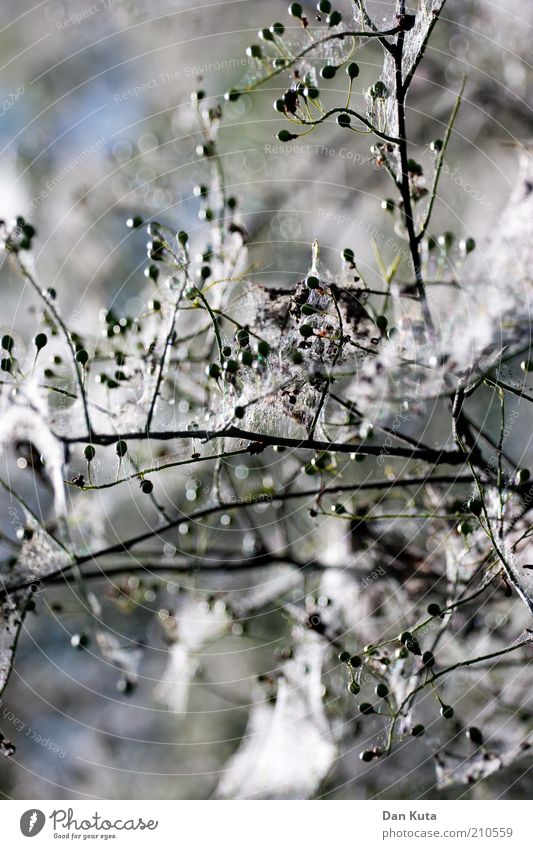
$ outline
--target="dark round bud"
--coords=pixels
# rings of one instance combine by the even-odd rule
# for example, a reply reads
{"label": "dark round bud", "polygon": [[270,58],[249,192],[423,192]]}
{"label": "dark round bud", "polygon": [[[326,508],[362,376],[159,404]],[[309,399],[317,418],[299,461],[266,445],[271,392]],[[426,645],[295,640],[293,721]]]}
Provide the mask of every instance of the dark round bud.
{"label": "dark round bud", "polygon": [[355,261],[355,257],[354,252],[351,248],[347,248],[342,251],[342,257],[345,262],[353,264]]}
{"label": "dark round bud", "polygon": [[312,335],[313,337],[313,329],[311,325],[307,324],[304,324],[299,327],[299,332],[302,337],[306,339],[311,337]]}
{"label": "dark round bud", "polygon": [[373,752],[369,750],[364,750],[366,751],[361,752],[359,756],[362,761],[366,763],[370,762],[372,761],[374,757],[374,753]]}
{"label": "dark round bud", "polygon": [[351,123],[351,118],[349,114],[342,112],[337,117],[337,124],[341,127],[345,128],[350,127]]}
{"label": "dark round bud", "polygon": [[128,449],[127,447],[127,443],[123,440],[119,440],[116,444],[115,450],[119,458],[122,458],[126,454]]}
{"label": "dark round bud", "polygon": [[317,4],[317,11],[326,15],[330,13],[332,9],[332,5],[330,0],[320,0]]}
{"label": "dark round bud", "polygon": [[[262,49],[259,45],[253,44],[246,49],[246,53],[250,58],[261,59],[263,55]],[[271,35],[269,32],[269,36]]]}
{"label": "dark round bud", "polygon": [[335,76],[337,71],[337,67],[332,65],[326,65],[321,69],[320,74],[323,79],[333,79]]}
{"label": "dark round bud", "polygon": [[435,658],[432,652],[430,651],[425,651],[422,656],[422,660],[423,664],[427,667],[432,667],[435,663]]}
{"label": "dark round bud", "polygon": [[134,692],[135,688],[134,682],[129,679],[125,677],[120,677],[117,682],[117,690],[121,693],[125,695],[130,695]]}
{"label": "dark round bud", "polygon": [[233,359],[229,359],[224,362],[223,368],[226,372],[230,374],[236,374],[239,368],[239,363]]}
{"label": "dark round bud", "polygon": [[239,355],[239,361],[244,365],[250,367],[253,365],[254,359],[252,352],[248,350],[244,350]]}
{"label": "dark round bud", "polygon": [[135,229],[139,228],[143,226],[144,222],[141,216],[136,215],[132,217],[128,218],[126,223],[128,228]]}
{"label": "dark round bud", "polygon": [[380,698],[386,698],[389,694],[389,688],[383,683],[379,683],[376,687],[375,691],[377,696]]}
{"label": "dark round bud", "polygon": [[327,19],[328,27],[332,27],[336,26],[341,23],[342,19],[342,15],[339,11],[335,10],[330,13]]}
{"label": "dark round bud", "polygon": [[280,142],[285,143],[292,141],[298,137],[296,134],[291,133],[287,130],[280,130],[277,134],[277,138]]}
{"label": "dark round bud", "polygon": [[438,242],[441,247],[446,250],[450,249],[454,243],[455,239],[455,235],[451,231],[447,231],[439,237]]}
{"label": "dark round bud", "polygon": [[83,349],[77,351],[75,357],[77,361],[80,365],[85,366],[89,360],[89,356],[87,351]]}
{"label": "dark round bud", "polygon": [[421,736],[425,733],[425,728],[422,724],[418,724],[413,727],[411,732],[412,736],[417,737]]}
{"label": "dark round bud", "polygon": [[306,278],[306,284],[309,289],[316,289],[320,287],[320,279],[313,275],[311,275]]}
{"label": "dark round bud", "polygon": [[441,613],[441,609],[439,605],[435,603],[430,603],[427,608],[427,611],[430,616],[437,617],[435,616],[440,616]]}
{"label": "dark round bud", "polygon": [[239,346],[244,347],[249,345],[249,332],[244,328],[242,328],[237,331],[235,335],[235,339]]}
{"label": "dark round bud", "polygon": [[14,346],[14,339],[9,335],[7,334],[2,337],[1,344],[2,348],[10,353],[11,353]]}
{"label": "dark round bud", "polygon": [[261,357],[265,358],[269,356],[271,352],[270,344],[264,340],[260,340],[257,345],[257,352]]}
{"label": "dark round bud", "polygon": [[482,501],[476,498],[472,498],[468,500],[467,506],[470,512],[475,516],[479,517],[482,513],[483,507]]}
{"label": "dark round bud", "polygon": [[407,163],[407,169],[409,173],[415,176],[422,176],[423,172],[422,166],[413,159],[409,159]]}
{"label": "dark round bud", "polygon": [[358,695],[360,691],[361,687],[360,687],[359,683],[354,680],[348,684],[348,690],[351,694],[356,695]]}
{"label": "dark round bud", "polygon": [[409,652],[415,655],[419,656],[422,654],[419,642],[416,638],[412,637],[412,639],[406,642],[405,646]]}
{"label": "dark round bud", "polygon": [[177,239],[179,243],[182,247],[186,246],[188,242],[188,236],[187,232],[183,231],[179,231],[177,235]]}
{"label": "dark round bud", "polygon": [[273,41],[274,39],[273,35],[270,29],[268,29],[264,28],[264,29],[259,30],[258,34],[260,38],[261,38],[265,41]]}
{"label": "dark round bud", "polygon": [[276,22],[271,25],[270,30],[272,33],[280,37],[284,34],[285,30],[285,28],[283,24],[279,22]]}
{"label": "dark round bud", "polygon": [[34,344],[38,351],[39,351],[47,345],[48,339],[45,333],[40,333],[35,336],[34,340]]}
{"label": "dark round bud", "polygon": [[216,363],[212,363],[207,366],[206,371],[207,376],[216,379],[220,377],[221,373],[220,366]]}
{"label": "dark round bud", "polygon": [[275,110],[280,113],[284,113],[285,111],[285,102],[284,100],[280,98],[275,101],[273,105]]}
{"label": "dark round bud", "polygon": [[80,650],[84,649],[88,646],[90,641],[88,635],[84,633],[80,633],[71,635],[71,646]]}
{"label": "dark round bud", "polygon": [[381,208],[387,212],[392,213],[394,212],[396,206],[394,200],[390,198],[386,198],[388,199],[384,199],[381,203]]}
{"label": "dark round bud", "polygon": [[530,479],[531,475],[529,469],[523,468],[517,471],[516,475],[516,479],[519,484],[526,483]]}
{"label": "dark round bud", "polygon": [[224,97],[226,101],[230,102],[234,102],[238,100],[241,95],[241,93],[235,89],[230,89],[229,91],[225,93]]}
{"label": "dark round bud", "polygon": [[144,479],[141,483],[140,487],[142,492],[145,494],[151,494],[153,490],[153,484],[150,480],[146,479]]}
{"label": "dark round bud", "polygon": [[483,737],[482,733],[479,728],[475,727],[471,727],[467,729],[466,734],[467,737],[473,745],[478,746],[483,745]]}
{"label": "dark round bud", "polygon": [[440,153],[442,150],[444,145],[443,144],[443,140],[441,139],[435,139],[437,140],[433,140],[430,144],[430,148],[432,152],[436,153]]}
{"label": "dark round bud", "polygon": [[144,274],[146,277],[155,281],[158,279],[159,274],[159,270],[157,266],[151,264],[144,270]]}
{"label": "dark round bud", "polygon": [[359,708],[360,712],[365,715],[370,715],[374,713],[374,707],[369,703],[360,703]]}
{"label": "dark round bud", "polygon": [[383,315],[377,315],[376,320],[375,319],[376,325],[379,330],[384,332],[387,328],[388,324],[388,319]]}
{"label": "dark round bud", "polygon": [[339,653],[338,658],[341,663],[347,663],[350,659],[350,653],[345,650],[344,650]]}
{"label": "dark round bud", "polygon": [[164,244],[160,238],[155,238],[147,243],[147,254],[149,259],[157,261],[161,261],[164,257]]}
{"label": "dark round bud", "polygon": [[413,636],[411,632],[405,631],[400,636],[400,640],[408,651],[413,654],[418,655],[422,654],[418,640]]}
{"label": "dark round bud", "polygon": [[359,67],[356,62],[352,62],[348,64],[346,69],[346,73],[352,81],[354,79],[359,75],[360,71]]}
{"label": "dark round bud", "polygon": [[234,415],[237,419],[241,419],[244,417],[245,413],[245,408],[241,406],[237,406],[234,410]]}
{"label": "dark round bud", "polygon": [[441,707],[440,712],[442,717],[446,719],[452,719],[454,715],[454,710],[451,706],[443,704]]}
{"label": "dark round bud", "polygon": [[306,98],[314,99],[315,100],[319,98],[320,94],[319,89],[315,86],[305,86],[303,93]]}
{"label": "dark round bud", "polygon": [[350,659],[350,664],[353,669],[360,667],[362,663],[361,657],[357,655],[353,655]]}
{"label": "dark round bud", "polygon": [[288,8],[288,13],[293,17],[301,19],[303,15],[303,8],[300,3],[295,2],[290,4]]}
{"label": "dark round bud", "polygon": [[87,462],[91,462],[94,458],[96,453],[94,446],[90,445],[87,445],[84,449],[84,456],[87,461]]}

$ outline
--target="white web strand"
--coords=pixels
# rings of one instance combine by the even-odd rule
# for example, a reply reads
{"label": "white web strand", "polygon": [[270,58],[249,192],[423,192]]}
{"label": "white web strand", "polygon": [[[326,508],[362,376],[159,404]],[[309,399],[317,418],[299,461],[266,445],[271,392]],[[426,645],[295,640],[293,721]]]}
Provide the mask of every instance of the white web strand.
{"label": "white web strand", "polygon": [[220,798],[307,799],[312,797],[332,767],[336,752],[336,748],[322,702],[323,696],[321,673],[325,649],[319,637],[301,630],[293,658],[284,665],[279,683],[275,704],[261,701],[252,708],[242,744],[229,762],[217,789],[216,796]]}
{"label": "white web strand", "polygon": [[199,669],[199,663],[195,656],[207,642],[220,638],[229,628],[230,619],[223,604],[215,604],[213,608],[191,596],[186,596],[180,600],[176,614],[163,623],[168,638],[172,640],[167,665],[160,683],[155,690],[156,698],[167,705],[176,714],[186,713],[188,705],[190,684]]}
{"label": "white web strand", "polygon": [[63,480],[63,470],[65,458],[63,445],[52,433],[48,425],[46,404],[35,383],[29,382],[17,388],[10,393],[2,392],[0,415],[0,443],[7,445],[15,445],[20,442],[25,442],[34,447],[44,464],[53,487],[55,512],[57,516],[66,516],[66,504]]}

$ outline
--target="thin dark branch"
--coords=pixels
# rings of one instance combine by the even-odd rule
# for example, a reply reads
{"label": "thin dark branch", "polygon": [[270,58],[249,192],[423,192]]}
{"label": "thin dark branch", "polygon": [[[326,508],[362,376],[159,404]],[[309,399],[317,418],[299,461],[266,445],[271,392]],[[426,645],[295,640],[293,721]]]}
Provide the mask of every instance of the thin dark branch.
{"label": "thin dark branch", "polygon": [[398,35],[394,53],[396,98],[399,143],[398,148],[400,159],[401,177],[399,186],[403,205],[403,217],[408,236],[411,259],[418,294],[425,323],[429,331],[433,331],[434,327],[427,299],[422,273],[419,243],[417,237],[412,205],[408,158],[406,126],[406,98],[409,84],[404,84],[403,77],[403,62],[405,34],[402,30]]}
{"label": "thin dark branch", "polygon": [[[404,448],[400,446],[372,445],[361,443],[357,444],[345,442],[340,443],[313,439],[298,439],[244,430],[235,426],[229,426],[221,430],[210,431],[205,429],[152,431],[148,433],[141,431],[120,434],[93,434],[92,444],[105,446],[114,444],[119,440],[139,440],[150,439],[154,440],[195,439],[206,442],[221,438],[231,438],[240,439],[266,446],[283,446],[298,449],[302,449],[368,456],[385,456],[424,461],[435,464],[461,465],[466,459],[465,454],[456,450],[421,448]],[[67,444],[86,443],[86,437],[57,434],[57,438]]]}

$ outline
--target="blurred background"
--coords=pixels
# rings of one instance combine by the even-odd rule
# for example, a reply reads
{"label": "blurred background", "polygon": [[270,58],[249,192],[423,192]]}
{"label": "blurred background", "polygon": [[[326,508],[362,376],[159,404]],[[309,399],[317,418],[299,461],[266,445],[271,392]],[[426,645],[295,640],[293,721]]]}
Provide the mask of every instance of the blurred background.
{"label": "blurred background", "polygon": [[[154,217],[195,234],[208,225],[198,219],[198,201],[192,194],[205,169],[194,152],[199,138],[190,93],[200,89],[214,99],[254,74],[244,50],[261,27],[286,18],[286,2],[250,0],[189,3],[179,0],[84,0],[72,2],[3,0],[3,23],[0,32],[0,217],[25,216],[38,228],[36,265],[42,284],[57,288],[72,326],[82,329],[98,321],[99,310],[112,303],[132,312],[143,281],[144,243],[124,226],[130,214]],[[271,668],[284,623],[279,613],[260,618],[246,643],[229,636],[204,653],[200,678],[192,687],[190,711],[186,715],[168,708],[153,693],[166,665],[167,647],[149,612],[164,601],[150,585],[142,586],[146,622],[138,607],[135,625],[146,641],[139,686],[130,699],[117,691],[115,670],[90,650],[81,657],[70,645],[70,635],[82,627],[79,606],[73,590],[60,584],[39,601],[40,617],[30,617],[20,642],[17,666],[1,704],[2,729],[17,745],[16,759],[0,762],[0,792],[10,798],[205,798],[214,791],[222,764],[235,749],[244,728],[258,670]],[[527,141],[531,132],[532,68],[529,64],[533,8],[517,0],[449,0],[412,92],[408,119],[419,162],[430,164],[429,142],[441,136],[465,73],[467,83],[435,214],[439,230],[471,236],[480,244],[497,232],[499,213],[517,178],[516,142]],[[367,222],[392,235],[392,228],[379,204],[387,190],[386,178],[368,163],[369,139],[344,132],[334,123],[319,128],[300,145],[279,146],[274,135],[284,124],[271,105],[281,88],[274,85],[226,106],[219,137],[229,189],[238,198],[250,236],[250,263],[258,277],[282,284],[299,278],[309,265],[310,243],[317,237],[326,264],[348,243],[371,282],[373,263]],[[415,797],[432,784],[423,767],[406,787],[394,782],[387,790],[358,780],[359,761],[352,754],[349,782],[337,781],[327,798],[364,798],[376,794]],[[2,266],[2,331],[24,321],[19,281]],[[105,588],[106,618],[124,635],[130,627],[128,594],[139,591],[135,584],[118,597]],[[380,54],[369,45],[359,56],[361,93],[380,75]],[[105,509],[117,527],[134,524],[126,495],[109,499]],[[391,3],[371,3],[376,18],[389,13]],[[494,794],[489,781],[475,789],[478,797]],[[527,782],[511,793],[529,795]],[[311,17],[315,3],[302,3]]]}

